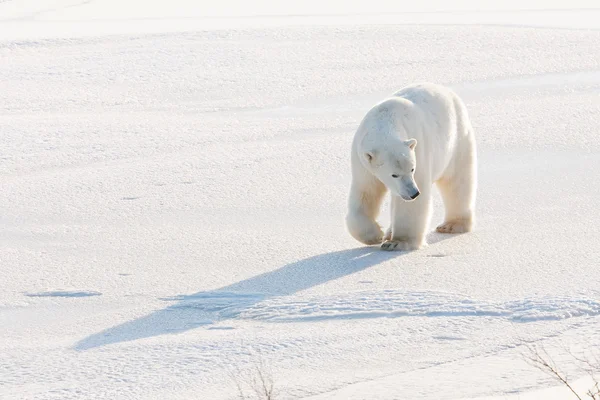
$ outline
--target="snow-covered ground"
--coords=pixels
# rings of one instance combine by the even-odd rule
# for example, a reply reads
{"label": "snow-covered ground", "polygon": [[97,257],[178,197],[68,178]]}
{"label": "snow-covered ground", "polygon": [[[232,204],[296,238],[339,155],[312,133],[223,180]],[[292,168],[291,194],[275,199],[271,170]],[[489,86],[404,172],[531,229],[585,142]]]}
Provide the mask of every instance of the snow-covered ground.
{"label": "snow-covered ground", "polygon": [[[234,399],[258,364],[272,377],[279,399],[544,399],[555,382],[524,361],[526,343],[545,347],[583,388],[588,382],[564,349],[585,352],[600,346],[600,7],[593,2],[571,1],[556,5],[546,2],[510,1],[482,6],[475,1],[431,2],[422,7],[408,2],[218,2],[117,0],[3,0],[0,9],[0,399]],[[370,106],[407,83],[427,80],[452,86],[465,100],[477,134],[479,150],[478,226],[474,232],[456,237],[431,233],[428,248],[410,253],[387,253],[357,244],[345,231],[344,216],[350,178],[349,150],[354,130]],[[441,201],[436,194],[434,223],[442,219]]]}

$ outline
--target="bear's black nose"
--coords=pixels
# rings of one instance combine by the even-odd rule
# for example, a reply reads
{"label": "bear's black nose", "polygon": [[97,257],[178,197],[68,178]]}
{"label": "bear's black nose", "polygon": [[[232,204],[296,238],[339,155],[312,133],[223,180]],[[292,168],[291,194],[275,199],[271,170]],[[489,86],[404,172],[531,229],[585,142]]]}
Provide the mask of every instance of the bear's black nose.
{"label": "bear's black nose", "polygon": [[410,197],[412,198],[410,199],[414,199],[413,200],[420,195],[420,192],[418,191]]}

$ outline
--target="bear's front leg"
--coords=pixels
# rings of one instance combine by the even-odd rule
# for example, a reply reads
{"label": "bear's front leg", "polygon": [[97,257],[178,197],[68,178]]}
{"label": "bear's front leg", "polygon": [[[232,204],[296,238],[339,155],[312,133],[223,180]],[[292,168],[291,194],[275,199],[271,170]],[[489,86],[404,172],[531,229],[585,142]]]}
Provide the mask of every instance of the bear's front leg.
{"label": "bear's front leg", "polygon": [[355,212],[349,212],[346,219],[348,230],[354,238],[364,244],[369,245],[380,244],[383,239],[383,231],[378,223],[361,212],[353,211]]}
{"label": "bear's front leg", "polygon": [[419,197],[411,202],[406,202],[402,198],[392,195],[391,238],[383,242],[380,249],[388,251],[410,251],[420,249],[425,243],[425,238],[429,223],[431,211],[431,200],[429,190],[421,187],[421,193]]}
{"label": "bear's front leg", "polygon": [[351,187],[348,204],[348,213],[346,217],[346,223],[349,233],[357,240],[367,245],[381,244],[383,238],[383,232],[380,226],[376,221],[382,200],[386,192],[386,188],[382,183],[375,179],[370,177],[367,178],[361,177],[362,179],[355,179]]}
{"label": "bear's front leg", "polygon": [[473,229],[475,221],[475,204],[477,180],[477,168],[475,144],[472,131],[470,132],[471,138],[463,142],[462,151],[455,156],[456,158],[455,163],[461,168],[455,168],[452,174],[443,177],[436,182],[442,196],[445,207],[445,216],[444,223],[438,226],[436,230],[442,233],[458,234],[468,232]]}
{"label": "bear's front leg", "polygon": [[383,240],[386,241],[391,240],[392,234],[392,230],[391,225],[386,231],[384,235]]}

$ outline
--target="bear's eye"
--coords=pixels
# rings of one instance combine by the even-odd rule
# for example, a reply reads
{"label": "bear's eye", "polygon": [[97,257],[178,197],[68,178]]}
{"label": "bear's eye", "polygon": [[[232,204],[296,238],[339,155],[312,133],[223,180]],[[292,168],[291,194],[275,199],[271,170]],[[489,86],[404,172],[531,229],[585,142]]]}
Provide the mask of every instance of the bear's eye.
{"label": "bear's eye", "polygon": [[415,170],[416,169],[412,168],[411,172],[414,172]]}
{"label": "bear's eye", "polygon": [[394,178],[398,178],[400,176],[396,174],[394,174],[390,175]]}

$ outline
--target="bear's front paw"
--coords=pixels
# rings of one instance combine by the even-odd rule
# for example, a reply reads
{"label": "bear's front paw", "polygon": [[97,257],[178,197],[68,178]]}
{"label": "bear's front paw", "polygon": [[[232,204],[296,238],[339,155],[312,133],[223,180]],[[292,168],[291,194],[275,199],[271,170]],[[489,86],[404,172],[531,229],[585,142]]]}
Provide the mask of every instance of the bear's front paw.
{"label": "bear's front paw", "polygon": [[420,246],[415,243],[404,241],[391,240],[387,240],[381,245],[381,249],[385,251],[408,251],[417,250]]}
{"label": "bear's front paw", "polygon": [[374,229],[367,232],[363,232],[361,236],[360,237],[360,241],[364,244],[369,245],[373,245],[382,243],[383,237],[383,232],[380,230],[378,231]]}
{"label": "bear's front paw", "polygon": [[436,228],[437,232],[443,233],[456,234],[469,232],[472,228],[472,224],[471,220],[460,219],[458,220],[447,221],[440,225]]}

